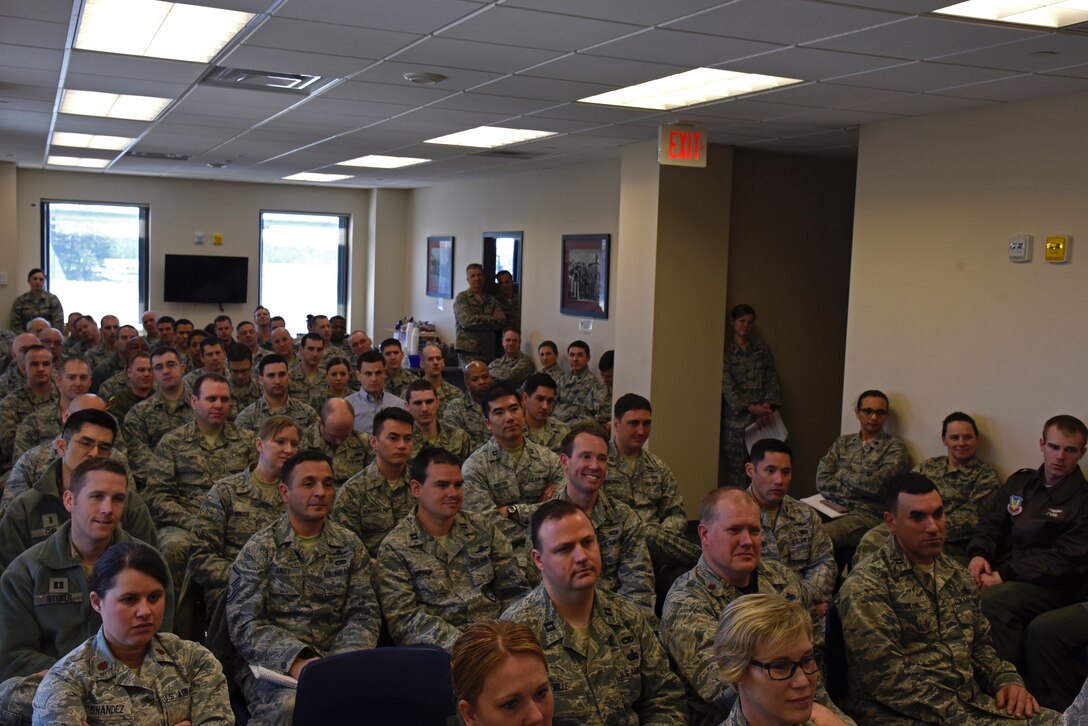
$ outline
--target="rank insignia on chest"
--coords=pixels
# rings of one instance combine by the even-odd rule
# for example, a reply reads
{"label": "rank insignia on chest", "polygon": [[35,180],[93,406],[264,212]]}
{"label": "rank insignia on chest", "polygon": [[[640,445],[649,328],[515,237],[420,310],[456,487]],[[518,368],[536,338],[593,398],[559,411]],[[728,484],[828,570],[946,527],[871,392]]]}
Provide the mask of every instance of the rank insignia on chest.
{"label": "rank insignia on chest", "polygon": [[68,582],[67,578],[60,577],[58,578],[49,578],[49,594],[62,594],[68,592]]}
{"label": "rank insignia on chest", "polygon": [[1012,516],[1020,515],[1023,510],[1023,497],[1018,495],[1010,495],[1007,510]]}
{"label": "rank insignia on chest", "polygon": [[57,515],[52,513],[43,514],[42,519],[42,528],[48,530],[56,530],[59,526],[59,519]]}

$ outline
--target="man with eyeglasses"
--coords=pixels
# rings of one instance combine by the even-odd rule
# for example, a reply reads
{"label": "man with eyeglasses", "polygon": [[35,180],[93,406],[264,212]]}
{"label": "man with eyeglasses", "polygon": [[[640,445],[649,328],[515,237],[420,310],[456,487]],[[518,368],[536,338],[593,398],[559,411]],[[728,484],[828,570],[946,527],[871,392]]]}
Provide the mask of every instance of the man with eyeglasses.
{"label": "man with eyeglasses", "polygon": [[848,560],[863,535],[881,522],[883,507],[881,496],[882,487],[891,477],[909,471],[911,464],[908,451],[902,441],[884,431],[889,412],[889,398],[880,390],[867,390],[860,395],[855,406],[855,414],[860,424],[860,433],[839,436],[819,463],[816,476],[816,485],[818,492],[847,513],[825,524],[825,530],[831,539],[838,561]]}
{"label": "man with eyeglasses", "polygon": [[[823,629],[795,574],[785,564],[761,557],[762,526],[760,505],[750,493],[736,488],[719,488],[706,495],[700,505],[699,535],[703,554],[694,568],[676,579],[665,600],[659,630],[662,640],[685,684],[692,726],[719,724],[726,718],[738,697],[734,686],[722,680],[714,655],[713,640],[722,611],[729,603],[743,595],[757,593],[777,595],[801,603],[811,612],[814,624],[812,640],[818,651],[823,645]],[[831,702],[822,683],[817,688],[812,720],[820,724],[854,724]]]}
{"label": "man with eyeglasses", "polygon": [[883,548],[860,563],[848,576],[837,598],[850,670],[850,700],[853,714],[866,725],[915,723],[969,725],[1018,723],[1057,724],[1060,714],[1041,709],[1012,664],[1001,658],[991,642],[989,624],[983,613],[979,591],[967,570],[943,553],[946,530],[944,506],[935,484],[921,473],[904,473],[886,483],[884,520],[891,532]]}
{"label": "man with eyeglasses", "polygon": [[157,347],[150,356],[153,377],[156,390],[150,397],[134,405],[125,415],[124,430],[131,472],[139,485],[145,484],[149,476],[153,452],[160,440],[166,433],[191,421],[193,417],[193,409],[182,384],[183,368],[176,350],[166,347]]}
{"label": "man with eyeglasses", "polygon": [[[8,508],[0,525],[0,569],[4,568],[25,550],[48,537],[64,522],[71,517],[63,503],[63,494],[69,489],[72,473],[79,464],[90,458],[104,458],[110,456],[118,426],[112,416],[103,411],[88,409],[70,414],[55,445],[59,458],[48,467],[33,488],[19,495]],[[133,488],[128,487],[126,507],[120,524],[128,533],[154,546],[158,546],[157,533],[146,504]]]}

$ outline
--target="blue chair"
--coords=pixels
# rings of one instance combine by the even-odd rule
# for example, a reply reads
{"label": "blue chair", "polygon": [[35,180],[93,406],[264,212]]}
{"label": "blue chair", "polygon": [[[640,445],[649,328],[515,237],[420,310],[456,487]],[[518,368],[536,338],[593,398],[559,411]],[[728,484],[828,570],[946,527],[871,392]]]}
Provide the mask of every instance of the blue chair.
{"label": "blue chair", "polygon": [[450,656],[435,646],[403,646],[360,650],[321,658],[305,667],[300,675],[293,718],[293,726],[319,726],[361,724],[412,724],[416,726],[444,726],[455,711],[450,675]]}

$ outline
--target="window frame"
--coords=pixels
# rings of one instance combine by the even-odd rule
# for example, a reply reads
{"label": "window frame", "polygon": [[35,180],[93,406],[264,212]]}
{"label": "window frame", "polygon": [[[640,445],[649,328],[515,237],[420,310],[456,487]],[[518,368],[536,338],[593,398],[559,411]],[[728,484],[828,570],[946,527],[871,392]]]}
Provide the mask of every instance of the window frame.
{"label": "window frame", "polygon": [[340,270],[337,282],[337,302],[335,314],[347,318],[349,277],[350,273],[350,251],[353,221],[351,213],[260,208],[258,212],[258,285],[257,305],[265,307],[264,292],[264,276],[263,263],[265,242],[263,218],[265,214],[278,214],[335,217],[339,220],[339,228],[342,233],[342,240],[337,256],[338,265]]}

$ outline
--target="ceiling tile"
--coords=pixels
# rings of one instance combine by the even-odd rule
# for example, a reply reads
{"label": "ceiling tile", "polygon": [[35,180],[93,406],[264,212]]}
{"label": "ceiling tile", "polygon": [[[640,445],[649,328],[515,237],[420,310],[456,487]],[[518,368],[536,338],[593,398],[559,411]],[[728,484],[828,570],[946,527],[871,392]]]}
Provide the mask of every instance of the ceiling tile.
{"label": "ceiling tile", "polygon": [[399,117],[400,121],[411,123],[421,123],[458,129],[466,129],[484,125],[495,125],[507,120],[510,116],[502,114],[462,111],[433,107],[427,107],[414,110]]}
{"label": "ceiling tile", "polygon": [[203,64],[142,57],[73,50],[69,60],[69,73],[75,72],[103,76],[110,76],[157,81],[169,83],[190,84],[195,82],[206,72]]}
{"label": "ceiling tile", "polygon": [[786,87],[758,94],[756,98],[764,101],[812,106],[821,106],[835,108],[847,108],[874,102],[893,99],[904,95],[897,91],[841,85],[830,83],[815,83]]}
{"label": "ceiling tile", "polygon": [[1026,74],[998,80],[946,89],[947,94],[963,98],[973,98],[997,101],[1014,101],[1055,94],[1081,92],[1088,90],[1088,80],[1084,79],[1055,76],[1031,75]]}
{"label": "ceiling tile", "polygon": [[561,52],[491,43],[477,42],[441,37],[432,37],[396,55],[397,62],[410,64],[415,63],[426,64],[440,68],[480,70],[506,74],[527,68],[557,57]]}
{"label": "ceiling tile", "polygon": [[426,87],[448,91],[462,91],[501,77],[504,73],[491,72],[417,63],[402,63],[383,60],[352,78],[356,81],[382,83],[395,85],[410,83],[403,78],[406,73],[430,72],[446,75],[447,79],[437,84]]}
{"label": "ceiling tile", "polygon": [[444,108],[460,110],[507,114],[511,116],[529,114],[553,107],[556,102],[539,99],[526,99],[507,96],[500,96],[477,93],[457,93],[433,104],[433,108]]}
{"label": "ceiling tile", "polygon": [[946,63],[961,64],[1013,70],[1023,72],[1039,72],[1081,63],[1088,63],[1088,35],[1065,33],[1047,33],[1023,41],[998,47],[946,55],[941,60]]}
{"label": "ceiling tile", "polygon": [[784,118],[812,111],[814,107],[775,102],[768,102],[770,97],[757,96],[730,100],[716,104],[700,107],[697,112],[702,115],[741,119],[765,121]]}
{"label": "ceiling tile", "polygon": [[0,98],[7,98],[10,94],[14,94],[24,86],[32,88],[36,92],[44,92],[55,97],[60,75],[58,70],[42,70],[7,66],[0,63]]}
{"label": "ceiling tile", "polygon": [[873,9],[877,9],[914,14],[927,13],[953,3],[952,0],[836,0],[841,4]]}
{"label": "ceiling tile", "polygon": [[856,73],[897,66],[907,61],[886,57],[801,47],[788,47],[725,64],[729,70],[772,75],[815,81],[827,80]]}
{"label": "ceiling tile", "polygon": [[49,22],[66,24],[70,21],[72,10],[72,0],[53,0],[46,2],[39,0],[5,0],[0,7],[0,17],[11,18],[21,18]]}
{"label": "ceiling tile", "polygon": [[414,107],[408,104],[396,104],[335,98],[322,96],[310,100],[291,113],[296,114],[317,114],[341,116],[348,125],[360,126],[365,121],[370,121],[388,118],[411,111]]}
{"label": "ceiling tile", "polygon": [[481,8],[477,4],[455,0],[367,0],[364,4],[354,0],[306,0],[306,2],[288,2],[275,12],[276,17],[314,21],[342,25],[417,33],[430,33]]}
{"label": "ceiling tile", "polygon": [[522,76],[510,76],[488,83],[478,88],[478,92],[485,94],[557,101],[573,101],[614,89],[614,86]]}
{"label": "ceiling tile", "polygon": [[252,46],[243,46],[236,49],[225,58],[222,64],[229,67],[270,72],[298,73],[322,76],[326,78],[339,78],[348,76],[358,72],[371,65],[375,61],[316,53],[309,53]]}
{"label": "ceiling tile", "polygon": [[436,86],[420,86],[403,80],[398,84],[375,83],[352,81],[344,81],[322,94],[322,98],[337,98],[406,105],[424,105],[437,102],[455,92]]}
{"label": "ceiling tile", "polygon": [[797,115],[790,118],[799,122],[822,126],[835,127],[846,127],[887,120],[900,117],[896,114],[880,113],[855,109],[825,109]]}
{"label": "ceiling tile", "polygon": [[285,19],[274,17],[264,23],[243,43],[243,47],[256,46],[260,47],[344,56],[354,58],[380,59],[418,39],[420,35],[383,30],[364,29],[337,24]]}
{"label": "ceiling tile", "polygon": [[130,137],[135,137],[146,131],[150,124],[145,122],[87,116],[65,115],[61,114],[57,116],[56,131]]}
{"label": "ceiling tile", "polygon": [[0,66],[53,71],[59,73],[64,54],[59,50],[44,48],[35,48],[11,44],[0,44]]}
{"label": "ceiling tile", "polygon": [[581,54],[571,54],[530,69],[523,75],[563,80],[572,80],[621,87],[653,80],[689,70],[686,66],[661,64]]}
{"label": "ceiling tile", "polygon": [[988,81],[1008,77],[1012,72],[978,67],[922,62],[914,62],[891,68],[857,74],[844,78],[835,79],[837,84],[846,85],[853,85],[909,92],[925,92],[967,84]]}
{"label": "ceiling tile", "polygon": [[155,81],[115,76],[102,76],[69,71],[63,86],[70,89],[111,93],[118,93],[176,99],[190,87],[186,84],[166,83]]}
{"label": "ceiling tile", "polygon": [[693,16],[683,20],[664,24],[667,28],[770,42],[795,44],[847,33],[901,19],[903,15],[805,0],[740,0]]}
{"label": "ceiling tile", "polygon": [[551,50],[573,51],[620,37],[638,30],[639,26],[548,12],[542,12],[502,6],[491,6],[486,10],[441,32],[440,37],[487,42],[498,40],[506,44]]}
{"label": "ceiling tile", "polygon": [[774,44],[665,29],[653,29],[634,36],[595,47],[590,51],[591,55],[639,60],[695,67],[719,65],[735,60],[781,48],[785,44]]}
{"label": "ceiling tile", "polygon": [[1026,39],[1040,34],[1040,31],[931,17],[916,17],[812,43],[810,47],[816,47],[917,60],[925,60],[968,49],[978,49]]}
{"label": "ceiling tile", "polygon": [[68,22],[47,22],[6,16],[0,24],[0,43],[9,43],[14,45],[51,47],[56,49],[63,48],[67,38]]}
{"label": "ceiling tile", "polygon": [[989,104],[989,101],[930,94],[917,94],[917,95],[876,102],[858,107],[862,110],[911,116],[965,109]]}
{"label": "ceiling tile", "polygon": [[594,0],[590,3],[583,0],[507,0],[505,6],[531,9],[604,20],[608,20],[645,25],[656,25],[721,3],[723,0],[670,0],[666,3],[659,0]]}
{"label": "ceiling tile", "polygon": [[598,124],[622,122],[658,115],[659,113],[642,109],[634,109],[578,103],[567,103],[532,114],[528,118],[542,117],[578,121],[584,121]]}

